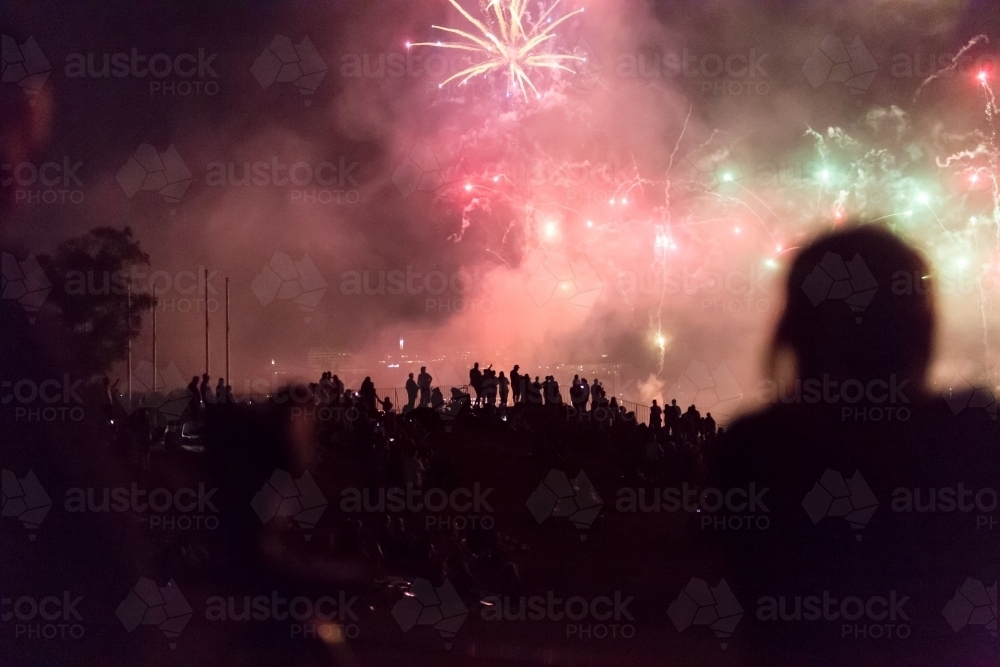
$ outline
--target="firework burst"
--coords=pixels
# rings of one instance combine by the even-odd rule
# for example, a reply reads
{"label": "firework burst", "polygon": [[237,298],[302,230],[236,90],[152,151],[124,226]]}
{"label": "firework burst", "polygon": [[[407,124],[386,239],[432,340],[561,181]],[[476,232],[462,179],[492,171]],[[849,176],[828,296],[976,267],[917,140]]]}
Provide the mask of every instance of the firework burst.
{"label": "firework burst", "polygon": [[574,70],[562,63],[566,61],[585,61],[584,57],[546,52],[542,50],[555,35],[555,29],[571,17],[584,12],[583,7],[554,20],[551,16],[562,0],[556,0],[534,21],[527,10],[528,0],[481,0],[486,21],[482,21],[471,15],[455,0],[448,1],[478,30],[478,34],[454,28],[436,25],[432,28],[462,37],[463,42],[425,42],[410,44],[406,46],[428,46],[468,51],[480,55],[481,61],[453,75],[439,85],[443,86],[457,79],[461,79],[460,85],[476,76],[505,71],[508,77],[508,94],[519,91],[526,101],[529,88],[537,98],[542,97],[530,77],[531,70],[538,68],[566,71],[575,74]]}

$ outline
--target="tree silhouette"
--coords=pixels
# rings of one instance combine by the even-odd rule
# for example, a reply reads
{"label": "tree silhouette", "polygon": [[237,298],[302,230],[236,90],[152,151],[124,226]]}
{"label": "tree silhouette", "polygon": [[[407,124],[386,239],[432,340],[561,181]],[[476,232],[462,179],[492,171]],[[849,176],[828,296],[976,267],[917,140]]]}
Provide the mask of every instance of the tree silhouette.
{"label": "tree silhouette", "polygon": [[53,256],[41,255],[39,261],[54,286],[50,298],[64,327],[63,341],[81,374],[91,376],[105,372],[116,362],[126,358],[128,341],[137,338],[141,330],[143,315],[155,305],[156,301],[152,295],[131,284],[130,277],[136,267],[149,264],[149,256],[144,252],[128,227],[120,230],[109,227],[100,227],[60,243]]}

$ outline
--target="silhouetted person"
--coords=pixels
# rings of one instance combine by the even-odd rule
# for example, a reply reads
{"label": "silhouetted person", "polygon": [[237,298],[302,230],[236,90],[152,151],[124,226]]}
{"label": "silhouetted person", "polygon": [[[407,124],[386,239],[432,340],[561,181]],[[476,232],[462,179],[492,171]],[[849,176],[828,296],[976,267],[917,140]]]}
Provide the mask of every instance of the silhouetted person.
{"label": "silhouetted person", "polygon": [[591,386],[591,410],[594,411],[601,407],[605,407],[607,405],[606,398],[606,393],[603,386],[597,378],[595,378]]}
{"label": "silhouetted person", "polygon": [[703,435],[707,441],[715,438],[716,434],[716,422],[710,413],[707,413],[703,421]]}
{"label": "silhouetted person", "polygon": [[374,384],[370,376],[366,376],[361,385],[358,393],[362,403],[368,414],[374,416],[376,409],[377,397]]}
{"label": "silhouetted person", "polygon": [[662,424],[662,408],[657,404],[657,400],[653,398],[650,410],[650,428],[655,431],[659,431]]}
{"label": "silhouetted person", "polygon": [[334,387],[330,372],[324,372],[321,377],[317,392],[317,396],[318,400],[321,405],[327,405],[332,402],[334,394]]}
{"label": "silhouetted person", "polygon": [[226,400],[226,388],[225,382],[223,378],[219,378],[215,390],[215,394],[214,398],[217,403],[224,403]]}
{"label": "silhouetted person", "polygon": [[210,377],[208,373],[203,373],[200,386],[200,392],[201,400],[204,405],[208,405],[214,402],[214,397],[210,382]]}
{"label": "silhouetted person", "polygon": [[506,378],[504,372],[501,370],[497,379],[499,392],[500,406],[507,406],[510,386],[510,380]]}
{"label": "silhouetted person", "polygon": [[672,399],[670,405],[666,407],[665,416],[665,423],[670,435],[676,437],[679,432],[679,428],[681,417],[681,409],[677,404],[676,399]]}
{"label": "silhouetted person", "polygon": [[513,393],[513,401],[515,404],[519,402],[523,394],[523,384],[524,382],[523,377],[519,372],[520,365],[514,365],[513,369],[511,370],[510,377]]}
{"label": "silhouetted person", "polygon": [[547,376],[546,381],[544,384],[545,402],[548,405],[557,405],[561,404],[560,390],[559,385],[554,376]]}
{"label": "silhouetted person", "polygon": [[[777,325],[770,352],[771,381],[760,386],[759,397],[771,404],[763,412],[739,420],[718,437],[708,482],[722,491],[754,488],[760,501],[740,508],[756,520],[766,516],[769,529],[713,532],[722,541],[728,562],[726,581],[746,609],[745,646],[753,650],[744,664],[919,665],[996,664],[995,643],[971,641],[948,624],[959,617],[956,593],[968,580],[996,582],[1000,530],[978,531],[974,518],[955,511],[962,488],[970,490],[997,487],[997,425],[981,409],[953,413],[941,399],[930,396],[925,384],[933,349],[935,318],[929,267],[919,255],[886,230],[872,224],[823,237],[800,252],[788,272],[784,312]],[[912,639],[874,643],[872,629],[884,633],[893,622]],[[813,622],[808,600],[809,595],[820,598],[821,616]],[[906,289],[906,279],[921,281],[920,289]],[[826,605],[824,595],[838,601]]]}
{"label": "silhouetted person", "polygon": [[470,371],[470,385],[475,394],[475,405],[477,406],[481,403],[482,397],[482,387],[483,373],[479,368],[479,364],[477,361]]}
{"label": "silhouetted person", "polygon": [[538,376],[536,376],[534,382],[530,383],[527,388],[527,395],[526,400],[535,405],[540,405],[542,401],[542,386]]}
{"label": "silhouetted person", "polygon": [[578,414],[582,407],[582,385],[578,375],[575,375],[571,384],[569,392],[571,404],[576,411]]}
{"label": "silhouetted person", "polygon": [[421,367],[421,371],[418,377],[417,382],[420,393],[420,402],[419,407],[426,407],[430,405],[431,399],[431,390],[432,376],[426,372],[426,367]]}
{"label": "silhouetted person", "polygon": [[498,384],[496,373],[490,365],[483,373],[481,381],[481,389],[483,396],[483,405],[495,406],[497,394]]}
{"label": "silhouetted person", "polygon": [[431,393],[431,407],[435,409],[441,408],[444,405],[445,401],[443,394],[440,387],[434,387]]}
{"label": "silhouetted person", "polygon": [[681,419],[683,426],[682,430],[685,437],[690,441],[694,442],[701,430],[701,415],[693,403],[683,415]]}
{"label": "silhouetted person", "polygon": [[188,406],[189,412],[189,420],[196,421],[200,418],[202,405],[202,396],[199,387],[199,380],[198,376],[194,376],[191,382],[187,385],[187,389],[189,396],[189,402]]}
{"label": "silhouetted person", "polygon": [[405,386],[407,394],[408,401],[403,413],[408,412],[414,408],[417,398],[419,389],[417,383],[415,382],[413,373],[409,373]]}

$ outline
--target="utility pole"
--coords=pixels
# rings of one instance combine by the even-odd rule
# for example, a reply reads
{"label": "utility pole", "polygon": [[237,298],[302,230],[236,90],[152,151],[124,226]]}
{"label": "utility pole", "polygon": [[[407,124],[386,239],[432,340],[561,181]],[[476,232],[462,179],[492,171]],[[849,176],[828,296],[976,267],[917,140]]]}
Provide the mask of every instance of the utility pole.
{"label": "utility pole", "polygon": [[209,325],[209,321],[208,302],[209,298],[208,279],[208,270],[204,268],[204,297],[205,319],[205,373],[210,375],[210,368]]}
{"label": "utility pole", "polygon": [[153,381],[152,391],[155,393],[157,389],[157,375],[158,371],[157,360],[157,323],[156,304],[155,299],[152,308],[152,341]]}
{"label": "utility pole", "polygon": [[132,398],[132,357],[131,334],[131,284],[129,283],[127,290],[126,332],[127,348],[127,386],[129,405],[131,410]]}
{"label": "utility pole", "polygon": [[225,319],[225,335],[226,339],[225,348],[225,369],[226,385],[231,386],[230,375],[230,292],[229,290],[230,280],[227,276],[225,280],[225,300],[226,304]]}

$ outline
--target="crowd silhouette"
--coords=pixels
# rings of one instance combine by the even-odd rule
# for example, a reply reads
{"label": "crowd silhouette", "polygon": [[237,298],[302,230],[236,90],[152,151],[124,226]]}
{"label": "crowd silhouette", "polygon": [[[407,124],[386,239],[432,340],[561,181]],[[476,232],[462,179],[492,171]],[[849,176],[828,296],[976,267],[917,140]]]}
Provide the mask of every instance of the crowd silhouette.
{"label": "crowd silhouette", "polygon": [[[996,530],[977,529],[974,516],[963,523],[950,513],[921,511],[900,516],[885,493],[898,489],[958,489],[995,489],[998,481],[997,423],[987,410],[956,412],[924,388],[933,348],[934,308],[930,293],[902,296],[879,290],[860,318],[841,301],[815,305],[800,287],[819,261],[829,254],[863,256],[878,284],[889,284],[896,270],[927,276],[928,269],[919,256],[886,231],[867,227],[826,237],[802,251],[790,270],[786,311],[779,322],[768,357],[772,379],[794,387],[813,380],[874,386],[885,380],[897,387],[910,417],[903,421],[845,418],[841,403],[781,401],[721,428],[712,414],[668,397],[653,400],[643,421],[596,378],[575,376],[564,387],[553,375],[532,374],[516,364],[507,372],[479,362],[470,367],[468,386],[439,387],[425,366],[407,376],[399,406],[367,376],[355,390],[330,371],[306,386],[293,385],[266,397],[236,397],[221,379],[213,390],[207,374],[188,384],[189,404],[181,421],[198,422],[211,479],[230,498],[250,498],[274,469],[313,474],[329,499],[342,487],[357,488],[363,512],[339,515],[327,525],[322,554],[345,572],[362,573],[353,581],[373,609],[393,603],[419,577],[440,586],[449,581],[469,609],[480,609],[492,595],[521,596],[530,576],[562,557],[541,539],[524,501],[548,471],[585,467],[607,495],[615,489],[634,489],[645,500],[664,489],[694,489],[693,495],[741,490],[762,499],[766,530],[731,530],[733,517],[691,515],[693,538],[641,515],[640,530],[684,546],[670,566],[733,587],[751,616],[755,600],[782,599],[779,618],[797,618],[793,600],[812,595],[905,600],[909,631],[920,635],[905,646],[844,643],[842,633],[874,633],[862,623],[824,633],[822,625],[745,621],[739,664],[898,664],[899,655],[920,659],[906,664],[982,664],[980,646],[958,633],[940,631],[941,608],[967,578],[992,584],[997,574]],[[441,521],[423,509],[392,510],[385,499],[392,488],[414,494],[470,488],[477,484],[518,489],[513,502],[498,502],[489,523]],[[228,517],[234,528],[217,546],[237,589],[276,566],[257,552],[270,540],[288,540],[273,527]],[[850,405],[868,416],[884,405],[876,392]],[[631,556],[611,550],[601,556],[602,567],[614,568]],[[847,516],[851,539],[823,524]],[[608,530],[610,499],[590,530]],[[663,614],[677,590],[655,588],[666,600],[652,608]],[[102,392],[109,411],[118,385],[107,381]],[[308,577],[311,560],[299,560],[295,576]],[[602,579],[577,584],[599,590]],[[883,493],[873,505],[865,489]]]}

